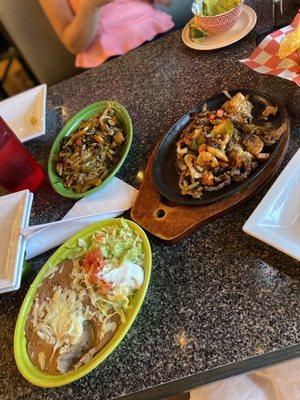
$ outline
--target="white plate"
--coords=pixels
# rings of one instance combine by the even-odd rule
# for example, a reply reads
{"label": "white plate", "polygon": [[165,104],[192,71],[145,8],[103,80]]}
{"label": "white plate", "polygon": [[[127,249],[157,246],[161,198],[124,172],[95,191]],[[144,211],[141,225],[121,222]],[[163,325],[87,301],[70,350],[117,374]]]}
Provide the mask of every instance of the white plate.
{"label": "white plate", "polygon": [[[22,236],[21,240],[21,244],[19,254],[17,261],[16,276],[16,281],[15,285],[2,289],[0,289],[0,294],[17,290],[20,288],[23,269],[24,258],[25,254],[26,246],[26,240],[27,239]],[[24,228],[28,226],[29,224],[30,215],[32,204],[33,198],[33,194],[31,193],[30,192],[29,196],[25,214]]]}
{"label": "white plate", "polygon": [[46,96],[47,86],[43,84],[29,90],[7,99],[0,102],[0,115],[23,143],[29,140],[45,134],[45,122]]}
{"label": "white plate", "polygon": [[[17,260],[16,281],[15,285],[6,289],[5,292],[13,291],[19,289],[21,284],[21,280],[23,269],[23,265],[25,257],[26,243],[26,238],[24,238],[22,234],[21,237],[21,243],[18,260]],[[29,222],[31,211],[33,199],[33,193],[29,193],[28,200],[26,207],[23,228],[26,228],[29,224]]]}
{"label": "white plate", "polygon": [[[16,264],[17,265],[16,272],[16,280],[15,285],[6,287],[7,288],[1,289],[0,290],[0,294],[17,290],[20,288],[21,282],[21,278],[22,276],[24,259],[26,246],[26,240],[27,239],[22,236],[20,250],[18,254],[18,258]],[[28,204],[26,208],[25,216],[25,220],[24,227],[28,226],[29,222],[31,209],[33,199],[33,195],[31,192],[29,195]]]}
{"label": "white plate", "polygon": [[257,16],[255,11],[251,7],[244,5],[242,12],[236,24],[229,30],[217,35],[215,34],[210,34],[206,37],[199,43],[195,42],[190,39],[189,32],[189,23],[185,26],[182,32],[182,39],[185,44],[189,47],[193,49],[200,50],[212,50],[220,48],[225,47],[236,42],[241,39],[245,36],[253,29],[255,25],[257,20]]}
{"label": "white plate", "polygon": [[300,261],[300,148],[280,175],[266,195],[245,224],[243,230],[247,233],[261,240]]}
{"label": "white plate", "polygon": [[21,229],[28,225],[33,196],[27,189],[19,192],[0,197],[0,207],[1,211],[0,220],[0,235],[1,239],[0,244],[0,293],[18,289],[20,285],[25,248],[25,241],[21,234]]}

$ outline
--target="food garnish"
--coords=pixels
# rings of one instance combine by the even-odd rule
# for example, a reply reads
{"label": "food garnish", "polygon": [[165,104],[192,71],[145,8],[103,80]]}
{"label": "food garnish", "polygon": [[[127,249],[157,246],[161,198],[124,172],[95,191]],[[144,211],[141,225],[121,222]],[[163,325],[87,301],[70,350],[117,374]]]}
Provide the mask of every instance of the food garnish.
{"label": "food garnish", "polygon": [[84,193],[90,189],[99,186],[108,175],[111,169],[119,162],[122,150],[122,146],[126,138],[121,122],[119,121],[113,108],[106,108],[103,112],[93,117],[86,121],[82,121],[78,129],[74,131],[71,135],[63,138],[61,144],[55,167],[57,173],[61,178],[65,188],[72,189],[77,193]]}
{"label": "food garnish", "polygon": [[201,29],[198,25],[194,17],[189,22],[189,35],[191,40],[195,42],[201,42],[207,35],[204,30]]}
{"label": "food garnish", "polygon": [[201,16],[213,16],[221,14],[231,10],[232,9],[238,6],[241,2],[241,0],[195,0],[194,3],[193,8],[194,6],[197,10],[197,14]]}
{"label": "food garnish", "polygon": [[230,97],[219,109],[209,111],[205,105],[200,113],[192,114],[190,123],[183,131],[177,144],[176,168],[179,176],[179,187],[182,194],[191,196],[196,199],[201,199],[205,192],[211,192],[220,190],[234,183],[245,181],[258,166],[269,158],[273,146],[280,138],[286,129],[285,123],[276,128],[269,122],[265,122],[270,116],[274,116],[277,112],[277,107],[263,99],[257,99],[264,107],[259,119],[264,122],[260,124],[254,124],[252,115],[253,105],[241,92],[232,97],[226,92],[225,94]]}
{"label": "food garnish", "polygon": [[126,222],[122,220],[122,225],[112,225],[101,229],[86,240],[80,239],[77,246],[70,249],[70,258],[63,261],[49,270],[38,290],[27,319],[26,326],[27,351],[31,360],[36,367],[51,374],[63,374],[75,369],[89,361],[95,354],[99,352],[112,337],[120,324],[126,322],[126,314],[131,306],[131,302],[136,291],[142,286],[144,279],[144,255],[142,238],[128,226]]}

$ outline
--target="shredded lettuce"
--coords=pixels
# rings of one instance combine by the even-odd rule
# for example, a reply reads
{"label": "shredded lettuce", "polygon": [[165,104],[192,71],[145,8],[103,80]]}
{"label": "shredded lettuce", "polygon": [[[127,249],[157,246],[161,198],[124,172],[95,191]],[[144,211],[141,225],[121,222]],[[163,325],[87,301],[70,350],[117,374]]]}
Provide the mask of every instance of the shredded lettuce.
{"label": "shredded lettuce", "polygon": [[139,234],[132,230],[126,222],[123,219],[121,226],[117,225],[113,225],[106,227],[104,227],[100,230],[96,232],[88,239],[80,239],[75,243],[68,246],[67,258],[75,260],[74,259],[82,257],[85,253],[98,247],[101,249],[104,259],[108,261],[114,267],[119,265],[126,260],[131,261],[142,266],[144,261],[143,241]]}
{"label": "shredded lettuce", "polygon": [[[122,226],[111,226],[101,229],[101,231],[95,233],[91,239],[90,249],[99,246],[105,259],[114,267],[116,267],[123,263],[125,260],[130,261],[142,266],[144,262],[143,242],[140,236],[131,229],[125,221],[122,221]],[[133,294],[126,285],[119,285],[114,288],[113,294],[108,295],[107,298],[102,298],[97,304],[100,311],[107,317],[118,314],[122,322],[126,322],[126,312],[130,307],[130,302]],[[113,314],[110,313],[113,309]]]}
{"label": "shredded lettuce", "polygon": [[96,248],[100,248],[104,258],[109,268],[115,268],[121,265],[125,261],[130,261],[143,267],[144,261],[143,241],[139,234],[132,230],[123,219],[121,225],[113,225],[101,228],[90,237],[85,239],[80,239],[68,248],[67,258],[73,259],[73,283],[75,287],[79,285],[79,289],[86,287],[92,300],[92,304],[97,307],[101,314],[106,318],[110,318],[117,314],[122,322],[126,322],[126,314],[130,307],[131,301],[134,295],[134,291],[125,284],[114,285],[109,293],[105,295],[99,291],[97,287],[89,282],[89,275],[81,267],[79,261],[88,251],[92,251]]}
{"label": "shredded lettuce", "polygon": [[99,310],[106,318],[110,318],[117,314],[120,318],[121,322],[126,322],[126,312],[131,308],[130,304],[132,296],[132,294],[128,294],[126,289],[124,293],[120,292],[114,295],[111,295],[106,299],[102,297],[97,303],[97,306]]}
{"label": "shredded lettuce", "polygon": [[195,4],[194,9],[197,10],[198,14],[202,16],[212,16],[221,14],[226,12],[234,8],[240,4],[241,0],[195,0]]}
{"label": "shredded lettuce", "polygon": [[88,249],[88,245],[86,241],[83,239],[79,238],[78,241],[78,246],[82,247],[85,251],[86,250]]}
{"label": "shredded lettuce", "polygon": [[66,247],[68,250],[66,255],[64,255],[63,259],[67,259],[66,258],[73,260],[77,258],[79,258],[83,256],[87,250],[89,246],[89,245],[86,241],[82,239],[77,239],[79,240],[75,243]]}
{"label": "shredded lettuce", "polygon": [[126,222],[122,220],[122,226],[113,225],[102,229],[94,234],[91,239],[90,250],[98,246],[99,246],[105,259],[109,261],[113,266],[119,265],[126,260],[131,261],[139,265],[143,265],[144,258],[143,247],[143,243],[141,237],[130,228]]}

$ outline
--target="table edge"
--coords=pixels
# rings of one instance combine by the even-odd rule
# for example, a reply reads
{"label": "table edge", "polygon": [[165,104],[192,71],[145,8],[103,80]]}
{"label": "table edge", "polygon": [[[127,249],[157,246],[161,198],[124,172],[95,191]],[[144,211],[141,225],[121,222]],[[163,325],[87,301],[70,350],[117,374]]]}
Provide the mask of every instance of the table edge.
{"label": "table edge", "polygon": [[277,350],[271,352],[221,366],[216,368],[191,375],[172,381],[161,384],[157,386],[115,398],[119,400],[155,400],[164,399],[196,388],[200,386],[209,384],[221,380],[267,367],[286,361],[291,360],[300,356],[300,342],[299,344]]}

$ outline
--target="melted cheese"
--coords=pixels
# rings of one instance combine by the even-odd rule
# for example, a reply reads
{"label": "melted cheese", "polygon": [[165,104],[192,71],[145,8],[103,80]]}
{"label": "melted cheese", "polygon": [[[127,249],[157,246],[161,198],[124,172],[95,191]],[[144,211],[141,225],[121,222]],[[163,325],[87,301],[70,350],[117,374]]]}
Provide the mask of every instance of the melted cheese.
{"label": "melted cheese", "polygon": [[111,331],[115,331],[117,329],[117,325],[116,322],[112,321],[108,320],[110,319],[105,319],[103,323],[102,331],[102,335],[104,338],[105,334],[106,334]]}
{"label": "melted cheese", "polygon": [[46,357],[44,352],[42,351],[43,352],[39,352],[38,355],[38,360],[41,370],[44,370],[45,368]]}
{"label": "melted cheese", "polygon": [[[60,354],[67,352],[75,345],[80,342],[83,332],[83,322],[91,319],[95,317],[102,321],[101,338],[110,331],[114,331],[118,328],[116,322],[109,320],[115,313],[119,314],[122,321],[126,320],[124,312],[122,309],[128,302],[127,296],[134,290],[138,289],[142,286],[144,279],[144,271],[142,267],[130,261],[126,261],[116,268],[108,265],[102,271],[101,278],[107,282],[113,283],[112,293],[105,298],[97,286],[90,283],[89,276],[81,267],[78,260],[73,260],[73,268],[70,275],[72,278],[71,289],[63,288],[60,286],[53,286],[52,296],[48,296],[41,302],[37,296],[34,304],[32,316],[32,322],[38,336],[47,343],[53,346],[53,355],[57,348]],[[43,369],[44,363],[44,355],[39,353],[38,358],[41,369]],[[97,311],[93,311],[89,305],[84,305],[84,300],[86,296]],[[48,272],[46,277],[50,277],[59,269],[55,267]],[[124,297],[127,302],[124,302]]]}
{"label": "melted cheese", "polygon": [[93,315],[88,308],[83,306],[82,300],[85,294],[85,290],[78,293],[74,290],[68,289],[64,289],[59,286],[54,289],[52,297],[45,300],[39,304],[37,298],[34,306],[32,322],[37,331],[38,336],[47,343],[53,345],[57,348],[61,348],[61,352],[67,351],[72,346],[79,342],[83,332],[82,323],[85,319],[89,319],[93,317]]}

